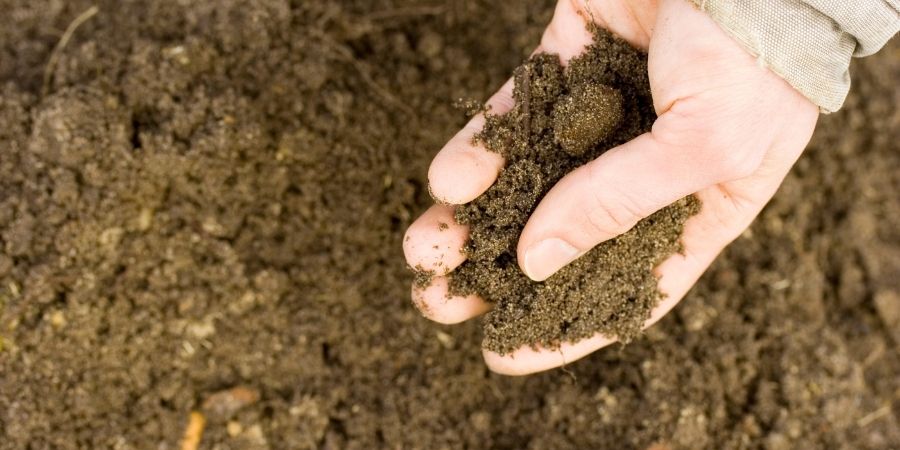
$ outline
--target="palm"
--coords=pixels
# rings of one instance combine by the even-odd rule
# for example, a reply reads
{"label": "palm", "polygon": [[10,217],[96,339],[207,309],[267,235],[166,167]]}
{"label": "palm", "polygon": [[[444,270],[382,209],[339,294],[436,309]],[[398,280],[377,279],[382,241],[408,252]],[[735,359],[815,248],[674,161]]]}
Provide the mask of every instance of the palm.
{"label": "palm", "polygon": [[[585,216],[586,229],[570,231],[569,238],[585,249],[627,230],[640,218],[685,195],[695,193],[703,203],[702,212],[687,222],[683,237],[684,253],[670,258],[657,268],[660,290],[668,296],[654,311],[646,325],[652,325],[676,305],[719,252],[745,229],[773,194],[808,140],[816,118],[815,108],[776,76],[758,67],[753,59],[725,35],[711,21],[682,0],[641,1],[601,1],[561,0],[537,50],[559,54],[564,63],[582,51],[592,38],[586,27],[589,19],[638,46],[649,49],[649,74],[658,118],[652,132],[606,154],[564,178],[545,196],[520,237],[519,254],[523,254],[538,237],[557,231],[568,218]],[[503,162],[500,156],[471,144],[471,136],[483,125],[483,117],[476,117],[436,155],[428,175],[434,195],[450,204],[463,204],[475,198],[492,185]],[[467,228],[454,224],[448,232],[439,232],[439,223],[453,223],[453,207],[439,204],[428,211],[410,227],[404,248],[410,265],[447,272],[462,263],[464,257],[457,251],[467,239]],[[530,373],[562,365],[614,342],[599,335],[552,350],[523,348],[504,356],[486,351],[484,357],[490,369],[507,374]],[[447,299],[447,279],[440,275],[426,289],[414,289],[413,298],[430,319],[453,324],[486,312],[488,305],[476,296]],[[512,82],[508,82],[489,102],[497,114],[510,109]],[[600,192],[611,185],[628,187],[622,198],[606,201],[583,192]],[[653,171],[660,170],[656,177],[640,182],[629,178],[635,173]]]}

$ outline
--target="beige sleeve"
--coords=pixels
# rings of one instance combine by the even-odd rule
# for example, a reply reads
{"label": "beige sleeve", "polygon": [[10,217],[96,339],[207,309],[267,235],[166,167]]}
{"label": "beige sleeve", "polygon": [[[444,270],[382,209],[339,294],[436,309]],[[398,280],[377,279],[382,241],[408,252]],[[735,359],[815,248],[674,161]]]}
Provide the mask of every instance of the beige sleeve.
{"label": "beige sleeve", "polygon": [[840,109],[850,88],[850,75],[848,70],[851,58],[870,55],[878,51],[900,28],[900,0],[690,0],[699,8],[709,14],[725,31],[774,72],[782,77],[827,113]]}

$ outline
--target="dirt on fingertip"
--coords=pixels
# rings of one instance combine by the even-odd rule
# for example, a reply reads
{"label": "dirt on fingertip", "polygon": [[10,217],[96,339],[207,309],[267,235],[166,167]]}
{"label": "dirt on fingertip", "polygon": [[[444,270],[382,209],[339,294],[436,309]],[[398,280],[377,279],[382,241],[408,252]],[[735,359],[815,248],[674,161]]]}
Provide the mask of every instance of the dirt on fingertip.
{"label": "dirt on fingertip", "polygon": [[594,42],[564,67],[556,54],[536,54],[515,70],[514,107],[504,115],[487,114],[485,127],[473,140],[504,156],[505,164],[493,186],[475,200],[456,209],[455,220],[470,227],[470,236],[464,248],[467,259],[451,276],[449,295],[477,294],[494,305],[484,320],[484,348],[502,354],[527,346],[551,349],[599,334],[627,343],[639,334],[652,309],[662,299],[653,270],[662,260],[681,249],[679,240],[685,221],[700,210],[699,200],[690,195],[644,219],[624,234],[597,246],[543,282],[534,282],[520,270],[516,248],[520,233],[541,199],[562,177],[614,147],[650,130],[655,117],[647,76],[646,54],[600,28],[594,28]]}

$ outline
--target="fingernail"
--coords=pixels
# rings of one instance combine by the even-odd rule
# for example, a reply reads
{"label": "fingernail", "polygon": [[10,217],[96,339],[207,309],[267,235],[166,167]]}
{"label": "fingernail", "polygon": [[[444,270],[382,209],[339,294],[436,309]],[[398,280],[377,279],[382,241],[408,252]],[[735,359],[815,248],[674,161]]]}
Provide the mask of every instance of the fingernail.
{"label": "fingernail", "polygon": [[533,245],[525,252],[524,261],[524,268],[526,273],[533,281],[542,281],[548,278],[564,266],[578,258],[582,253],[572,245],[558,238],[551,238],[539,242]]}

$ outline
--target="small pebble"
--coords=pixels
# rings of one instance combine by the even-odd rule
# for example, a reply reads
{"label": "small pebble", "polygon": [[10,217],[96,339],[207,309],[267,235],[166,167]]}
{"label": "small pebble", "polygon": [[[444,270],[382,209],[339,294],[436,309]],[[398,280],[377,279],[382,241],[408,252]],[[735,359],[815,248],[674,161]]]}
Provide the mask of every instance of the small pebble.
{"label": "small pebble", "polygon": [[235,421],[229,421],[226,426],[226,431],[230,437],[235,437],[241,434],[243,430],[242,426],[239,422]]}

